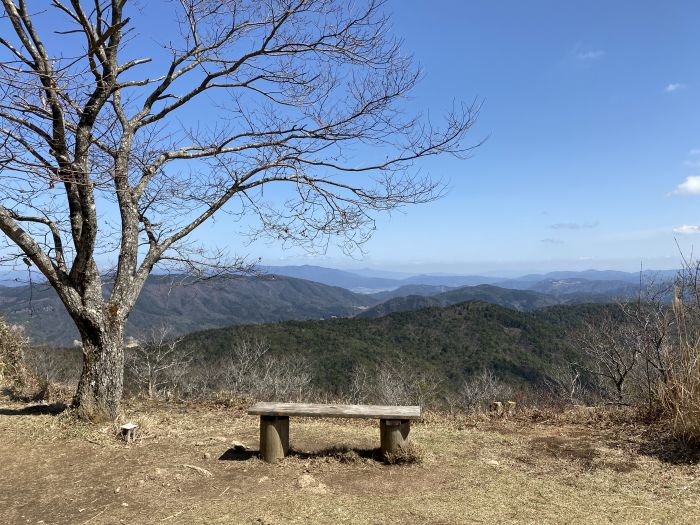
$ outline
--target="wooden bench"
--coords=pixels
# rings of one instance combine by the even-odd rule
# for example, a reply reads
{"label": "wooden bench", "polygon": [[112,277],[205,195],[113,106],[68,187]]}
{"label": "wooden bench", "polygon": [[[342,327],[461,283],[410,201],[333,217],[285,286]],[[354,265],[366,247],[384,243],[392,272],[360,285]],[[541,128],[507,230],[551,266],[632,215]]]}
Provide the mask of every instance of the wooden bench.
{"label": "wooden bench", "polygon": [[380,439],[382,454],[395,453],[400,447],[408,442],[410,429],[410,421],[421,418],[421,406],[342,405],[260,402],[248,409],[248,414],[260,416],[260,454],[263,461],[272,462],[287,456],[289,448],[289,418],[293,416],[298,417],[326,417],[380,419]]}

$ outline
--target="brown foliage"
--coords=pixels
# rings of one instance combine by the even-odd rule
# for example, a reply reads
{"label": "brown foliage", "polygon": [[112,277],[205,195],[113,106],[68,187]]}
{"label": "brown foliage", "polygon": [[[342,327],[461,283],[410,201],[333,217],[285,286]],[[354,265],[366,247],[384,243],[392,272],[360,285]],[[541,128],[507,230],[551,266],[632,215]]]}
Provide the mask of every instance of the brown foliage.
{"label": "brown foliage", "polygon": [[24,362],[24,353],[27,347],[27,340],[23,335],[21,329],[7,324],[5,320],[0,317],[0,383],[13,388],[23,388],[32,380],[31,375]]}

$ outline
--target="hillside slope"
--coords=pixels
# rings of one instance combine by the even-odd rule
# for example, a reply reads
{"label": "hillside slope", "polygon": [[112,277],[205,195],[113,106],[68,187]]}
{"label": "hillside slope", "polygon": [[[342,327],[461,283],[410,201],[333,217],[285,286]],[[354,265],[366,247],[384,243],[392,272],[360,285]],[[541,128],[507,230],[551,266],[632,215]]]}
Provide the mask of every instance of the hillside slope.
{"label": "hillside slope", "polygon": [[410,285],[405,285],[395,289],[382,292],[371,293],[371,296],[378,302],[384,302],[399,297],[406,297],[411,295],[420,296],[433,296],[448,291],[453,288],[440,285],[432,285],[412,284]]}
{"label": "hillside slope", "polygon": [[243,338],[265,338],[274,354],[300,356],[311,364],[313,377],[318,386],[331,392],[342,392],[350,380],[354,365],[391,363],[433,373],[444,382],[448,390],[459,388],[465,377],[486,368],[492,369],[501,377],[519,383],[537,383],[546,378],[553,366],[582,358],[567,340],[567,331],[581,322],[584,316],[599,312],[608,305],[558,306],[530,312],[521,312],[481,302],[468,302],[443,308],[429,308],[416,311],[394,313],[380,318],[341,318],[322,321],[293,321],[266,325],[232,327],[195,333],[186,337],[184,344],[195,351],[199,359],[212,362],[228,352],[232,344]]}
{"label": "hillside slope", "polygon": [[533,291],[507,289],[489,285],[480,285],[478,286],[467,286],[450,290],[433,295],[412,295],[395,297],[361,312],[356,316],[367,318],[381,317],[393,312],[411,311],[423,308],[448,306],[462,302],[475,300],[482,301],[517,310],[524,311],[556,305],[563,302],[557,298]]}
{"label": "hillside slope", "polygon": [[[184,280],[154,275],[147,282],[127,325],[127,335],[140,339],[154,327],[168,326],[174,335],[188,333],[192,331],[238,324],[251,324],[296,319],[317,319],[335,316],[352,316],[360,309],[377,301],[368,296],[353,293],[345,289],[287,277],[242,277],[195,284],[182,284]],[[12,323],[25,324],[34,344],[70,345],[78,337],[78,333],[54,290],[44,285],[32,287],[0,287],[0,312]]]}

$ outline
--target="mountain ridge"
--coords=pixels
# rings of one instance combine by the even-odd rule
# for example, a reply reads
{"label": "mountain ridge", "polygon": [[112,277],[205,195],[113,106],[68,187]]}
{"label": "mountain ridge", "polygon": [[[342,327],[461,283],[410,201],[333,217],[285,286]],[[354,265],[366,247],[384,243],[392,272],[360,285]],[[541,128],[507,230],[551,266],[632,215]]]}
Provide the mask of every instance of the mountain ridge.
{"label": "mountain ridge", "polygon": [[559,305],[527,312],[518,311],[479,301],[469,301],[445,307],[431,307],[413,311],[397,312],[378,318],[340,318],[321,321],[288,321],[279,323],[228,327],[188,334],[183,341],[184,348],[200,351],[196,359],[212,363],[225,356],[232,344],[243,339],[265,340],[273,355],[297,357],[308,363],[317,386],[331,392],[340,393],[349,385],[354,367],[360,366],[403,366],[431,375],[449,391],[456,392],[464,379],[485,369],[493,370],[500,378],[522,384],[543,384],[557,366],[585,359],[571,342],[567,334],[588,316],[597,314],[616,305]]}

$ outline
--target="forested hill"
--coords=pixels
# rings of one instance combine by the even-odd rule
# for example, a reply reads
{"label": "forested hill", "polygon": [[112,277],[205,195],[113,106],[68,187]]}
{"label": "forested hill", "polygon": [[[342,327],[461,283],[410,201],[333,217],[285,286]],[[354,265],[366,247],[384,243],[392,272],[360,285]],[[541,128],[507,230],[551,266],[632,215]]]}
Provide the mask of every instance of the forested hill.
{"label": "forested hill", "polygon": [[[175,336],[203,329],[291,320],[324,319],[335,317],[379,317],[392,312],[447,306],[470,300],[478,300],[518,310],[530,310],[560,304],[610,301],[613,296],[582,293],[547,294],[531,290],[507,289],[489,285],[448,288],[442,285],[407,285],[390,292],[374,294],[361,294],[342,288],[290,277],[269,275],[220,279],[193,284],[183,276],[153,275],[147,282],[127,325],[127,335],[141,341],[148,337],[153,328],[167,326]],[[33,344],[70,345],[78,338],[77,331],[54,291],[44,283],[32,286],[0,287],[0,313],[11,322],[26,325]],[[106,285],[105,294],[110,292]]]}
{"label": "forested hill", "polygon": [[[345,289],[288,277],[240,277],[190,284],[181,277],[152,276],[147,282],[127,325],[127,335],[141,340],[149,335],[150,329],[162,326],[170,327],[172,335],[184,334],[198,330],[240,324],[250,324],[295,319],[317,319],[335,316],[351,316],[377,301],[372,297],[351,292]],[[24,324],[34,344],[70,345],[78,336],[77,330],[55,292],[45,285],[26,287],[0,287],[0,313],[12,323]]]}
{"label": "forested hill", "polygon": [[528,312],[522,312],[482,302],[467,302],[457,305],[394,313],[380,318],[333,319],[322,321],[292,321],[273,324],[233,327],[190,334],[185,340],[186,347],[194,350],[199,360],[215,362],[218,357],[225,355],[236,341],[247,338],[263,338],[269,343],[273,354],[299,356],[311,364],[313,375],[318,386],[331,391],[341,391],[347,386],[354,365],[390,363],[412,369],[432,372],[450,388],[457,388],[465,377],[486,368],[492,369],[503,378],[522,383],[537,383],[543,380],[555,366],[582,358],[567,338],[567,331],[576,327],[584,317],[612,306],[594,304],[551,307]]}
{"label": "forested hill", "polygon": [[530,290],[507,289],[491,285],[480,285],[456,288],[432,295],[414,294],[394,297],[360,312],[358,317],[380,317],[390,313],[415,310],[431,307],[443,307],[467,301],[481,301],[520,311],[527,311],[562,304],[599,303],[611,302],[613,296],[609,295],[580,292],[560,295],[552,295]]}

